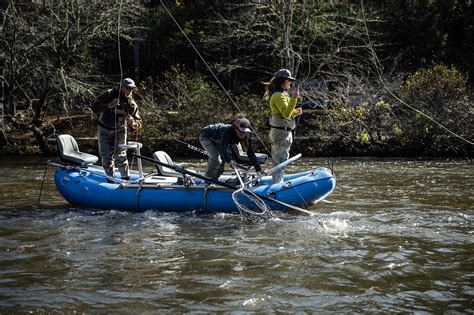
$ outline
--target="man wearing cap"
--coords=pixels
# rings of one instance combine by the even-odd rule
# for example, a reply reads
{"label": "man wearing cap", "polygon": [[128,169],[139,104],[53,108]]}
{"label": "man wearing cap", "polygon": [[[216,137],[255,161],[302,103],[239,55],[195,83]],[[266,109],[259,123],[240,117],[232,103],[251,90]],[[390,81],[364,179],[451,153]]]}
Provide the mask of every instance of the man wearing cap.
{"label": "man wearing cap", "polygon": [[[299,89],[295,89],[290,97],[289,91],[292,83],[296,79],[292,76],[290,71],[286,69],[281,69],[276,71],[272,79],[266,85],[265,96],[268,100],[271,112],[270,123],[270,129],[269,136],[271,144],[271,153],[274,164],[277,165],[287,160],[289,157],[290,148],[293,141],[292,131],[296,128],[295,118],[303,113],[301,108],[296,108],[300,95]],[[284,177],[283,169],[272,174],[273,183],[278,183],[283,181]]]}
{"label": "man wearing cap", "polygon": [[138,112],[138,106],[132,97],[133,91],[136,87],[135,82],[129,78],[125,78],[122,83],[120,88],[110,89],[104,92],[98,96],[96,102],[92,105],[92,110],[99,115],[98,122],[98,131],[99,153],[106,175],[113,177],[114,173],[114,165],[118,168],[122,179],[128,180],[130,175],[129,170],[126,149],[123,149],[119,146],[127,143],[127,128],[131,128],[132,132],[138,131],[141,127],[142,121]]}
{"label": "man wearing cap", "polygon": [[199,140],[202,146],[207,152],[209,157],[207,163],[205,175],[217,181],[219,177],[224,171],[224,166],[225,162],[230,163],[235,163],[234,159],[228,151],[229,145],[241,143],[246,143],[243,147],[247,147],[247,154],[251,163],[257,172],[262,172],[260,165],[257,159],[250,138],[251,132],[249,119],[243,118],[237,118],[232,125],[219,123],[217,124],[210,125],[202,129],[199,134]]}

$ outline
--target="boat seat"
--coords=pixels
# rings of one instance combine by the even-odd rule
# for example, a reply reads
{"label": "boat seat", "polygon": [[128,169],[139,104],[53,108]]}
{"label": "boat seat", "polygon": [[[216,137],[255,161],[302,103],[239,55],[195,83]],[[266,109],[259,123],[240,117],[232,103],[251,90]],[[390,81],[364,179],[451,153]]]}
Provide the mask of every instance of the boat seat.
{"label": "boat seat", "polygon": [[67,134],[57,135],[57,145],[60,157],[62,161],[78,165],[84,165],[93,164],[98,161],[98,157],[92,154],[81,152],[77,143],[75,139],[70,135]]}
{"label": "boat seat", "polygon": [[[248,156],[246,152],[244,152],[240,143],[236,143],[238,144],[234,144],[230,145],[230,147],[232,154],[234,158],[237,163],[246,165],[250,165],[250,161]],[[265,154],[261,153],[255,153],[257,160],[260,164],[265,164],[268,158],[269,157]]]}
{"label": "boat seat", "polygon": [[[155,163],[158,174],[162,176],[169,176],[183,178],[183,174],[178,172],[171,168],[156,164]],[[164,151],[157,151],[153,153],[153,158],[163,163],[169,164],[174,166],[175,164],[172,160],[170,156]]]}

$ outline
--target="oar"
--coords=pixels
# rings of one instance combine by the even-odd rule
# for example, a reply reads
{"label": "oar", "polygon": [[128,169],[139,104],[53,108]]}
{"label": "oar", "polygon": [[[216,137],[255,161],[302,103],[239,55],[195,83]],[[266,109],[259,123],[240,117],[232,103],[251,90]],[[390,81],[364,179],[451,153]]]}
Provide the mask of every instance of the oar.
{"label": "oar", "polygon": [[224,182],[219,181],[192,171],[189,170],[181,166],[177,165],[173,165],[162,162],[149,157],[144,156],[133,153],[132,154],[132,155],[155,164],[156,164],[173,169],[177,172],[184,174],[190,175],[216,184],[221,186],[235,190],[238,188],[234,186]]}
{"label": "oar", "polygon": [[[211,178],[188,170],[181,166],[177,165],[173,165],[161,162],[152,158],[132,153],[132,155],[155,164],[156,164],[170,168],[180,173],[190,175],[216,184],[233,190],[237,190],[237,187],[224,182],[219,181]],[[272,202],[283,206],[312,216],[315,215],[313,212],[298,207],[260,194],[255,194],[260,198],[266,201]]]}
{"label": "oar", "polygon": [[265,174],[259,175],[250,180],[245,183],[246,186],[252,183],[257,181],[262,178],[262,177],[267,176],[281,169],[294,161],[302,156],[301,153],[300,153],[283,162],[272,168],[266,171],[265,170]]}

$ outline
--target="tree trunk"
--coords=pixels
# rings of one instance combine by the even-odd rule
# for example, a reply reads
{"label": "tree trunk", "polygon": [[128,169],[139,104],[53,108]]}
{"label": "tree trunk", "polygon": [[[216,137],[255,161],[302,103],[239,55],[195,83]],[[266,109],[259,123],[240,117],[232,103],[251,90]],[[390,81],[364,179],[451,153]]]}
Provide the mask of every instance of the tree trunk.
{"label": "tree trunk", "polygon": [[139,65],[140,59],[140,42],[137,40],[135,40],[134,43],[134,79],[135,79],[137,83],[140,79]]}
{"label": "tree trunk", "polygon": [[46,89],[42,94],[39,100],[36,101],[33,107],[34,113],[34,118],[30,127],[33,133],[44,156],[51,156],[52,152],[47,142],[47,140],[42,129],[42,112],[46,113],[47,107],[46,100],[49,92]]}

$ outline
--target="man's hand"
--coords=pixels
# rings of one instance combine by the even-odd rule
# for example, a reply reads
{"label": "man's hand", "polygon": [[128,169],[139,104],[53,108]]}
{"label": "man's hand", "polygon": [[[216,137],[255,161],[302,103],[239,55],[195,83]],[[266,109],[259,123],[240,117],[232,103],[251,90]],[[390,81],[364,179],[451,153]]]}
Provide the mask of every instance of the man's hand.
{"label": "man's hand", "polygon": [[260,170],[258,173],[258,175],[264,176],[268,174],[267,173],[265,170]]}
{"label": "man's hand", "polygon": [[119,100],[120,99],[116,98],[114,99],[110,102],[108,104],[108,108],[113,108],[120,105]]}
{"label": "man's hand", "polygon": [[134,130],[137,129],[138,125],[138,124],[131,115],[128,115],[126,119],[127,123],[127,124],[130,128]]}
{"label": "man's hand", "polygon": [[300,94],[299,85],[294,91],[293,89],[292,96],[291,94],[292,98],[297,98],[297,100],[300,96]]}
{"label": "man's hand", "polygon": [[234,168],[237,167],[237,163],[233,160],[232,159],[229,163],[233,169]]}

